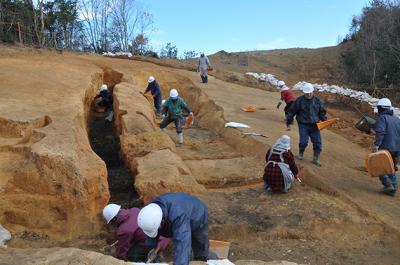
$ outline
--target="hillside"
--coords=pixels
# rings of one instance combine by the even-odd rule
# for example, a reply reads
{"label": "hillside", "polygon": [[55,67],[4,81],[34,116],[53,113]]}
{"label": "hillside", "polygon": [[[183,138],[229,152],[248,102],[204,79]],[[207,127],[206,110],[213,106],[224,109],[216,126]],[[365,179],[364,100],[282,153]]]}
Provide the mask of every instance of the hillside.
{"label": "hillside", "polygon": [[[301,264],[396,264],[400,255],[400,212],[399,199],[381,195],[379,180],[368,177],[363,166],[368,141],[372,138],[353,129],[351,124],[358,118],[352,109],[333,104],[328,106],[329,115],[340,115],[349,121],[331,130],[323,130],[324,148],[322,155],[323,167],[316,167],[310,162],[311,152],[308,148],[305,161],[297,161],[305,187],[296,182],[288,194],[269,194],[264,191],[262,178],[266,150],[283,134],[291,135],[293,152],[297,152],[298,134],[296,126],[287,133],[284,123],[282,110],[276,110],[279,93],[231,83],[210,76],[210,83],[201,85],[198,73],[184,69],[193,67],[193,63],[151,59],[155,63],[68,52],[58,53],[53,51],[2,47],[0,51],[0,78],[2,85],[0,107],[0,224],[9,230],[13,236],[8,249],[1,249],[0,263],[17,264],[31,262],[35,264],[54,264],[62,258],[91,265],[103,259],[101,254],[66,248],[70,247],[107,254],[103,247],[115,241],[115,236],[107,227],[101,215],[102,208],[109,202],[116,202],[126,207],[142,206],[155,196],[170,191],[181,191],[197,195],[209,206],[209,238],[232,242],[229,258],[233,261],[244,260],[260,260],[256,264],[264,264],[260,261],[288,260]],[[159,121],[153,111],[152,102],[142,95],[149,75],[155,75],[161,86],[164,99],[172,87],[176,88],[195,113],[196,125],[185,129],[185,146],[178,148],[174,145],[178,138],[172,125],[164,133],[159,130]],[[286,80],[293,80],[309,72],[313,65],[320,65],[327,76],[333,69],[325,67],[329,63],[323,55],[313,64],[314,51],[293,49],[288,51],[274,51],[262,53],[267,59],[267,68],[261,68],[262,60],[255,63],[260,71],[279,70]],[[105,114],[94,108],[92,103],[101,83],[106,83],[113,91],[115,120],[111,123],[104,122]],[[227,55],[221,52],[210,57],[216,68],[231,73],[242,69],[239,63],[240,54]],[[225,121],[243,122],[249,125],[250,129],[225,128]],[[257,108],[255,113],[246,113],[240,109],[251,103]],[[247,132],[263,133],[266,137],[243,135]],[[325,48],[332,54],[335,48]],[[296,67],[303,70],[299,73],[295,72]],[[253,264],[249,261],[237,264]]]}

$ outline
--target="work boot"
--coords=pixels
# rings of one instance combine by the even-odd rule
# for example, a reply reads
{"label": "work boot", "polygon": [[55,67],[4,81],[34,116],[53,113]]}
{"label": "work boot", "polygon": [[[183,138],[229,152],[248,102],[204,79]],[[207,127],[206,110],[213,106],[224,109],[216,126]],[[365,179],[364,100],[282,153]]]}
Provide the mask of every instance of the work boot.
{"label": "work boot", "polygon": [[320,159],[319,160],[320,153],[318,153],[314,152],[312,163],[318,166],[321,166]]}
{"label": "work boot", "polygon": [[183,133],[179,133],[178,136],[178,144],[177,142],[176,147],[178,147],[182,146],[184,141],[183,138]]}
{"label": "work boot", "polygon": [[387,175],[380,177],[380,179],[384,187],[379,191],[387,195],[391,196],[395,196],[396,190],[392,183]]}
{"label": "work boot", "polygon": [[295,157],[299,160],[303,160],[304,158],[304,152],[299,152],[299,154]]}
{"label": "work boot", "polygon": [[204,79],[204,83],[208,83],[208,76],[205,76]]}
{"label": "work boot", "polygon": [[202,83],[205,83],[205,76],[201,75]]}

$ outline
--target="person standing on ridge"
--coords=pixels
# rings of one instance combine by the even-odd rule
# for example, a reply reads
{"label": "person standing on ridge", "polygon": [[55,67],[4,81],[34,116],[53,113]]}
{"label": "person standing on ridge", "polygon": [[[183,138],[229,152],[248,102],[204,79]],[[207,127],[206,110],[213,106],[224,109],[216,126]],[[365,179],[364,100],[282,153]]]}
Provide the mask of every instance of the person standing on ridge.
{"label": "person standing on ridge", "polygon": [[210,61],[209,60],[207,56],[202,52],[201,51],[198,61],[198,71],[200,71],[200,75],[202,80],[202,83],[208,83],[208,74],[207,72],[209,67],[211,67]]}
{"label": "person standing on ridge", "polygon": [[310,137],[313,144],[313,158],[312,163],[318,166],[321,166],[320,159],[320,154],[322,150],[322,141],[320,131],[317,125],[318,122],[327,120],[326,111],[322,103],[318,97],[314,96],[314,88],[312,84],[308,83],[304,83],[302,87],[303,95],[297,98],[289,109],[287,117],[287,127],[292,123],[295,115],[298,124],[300,137],[299,148],[299,155],[296,157],[300,160],[304,160],[304,153]]}

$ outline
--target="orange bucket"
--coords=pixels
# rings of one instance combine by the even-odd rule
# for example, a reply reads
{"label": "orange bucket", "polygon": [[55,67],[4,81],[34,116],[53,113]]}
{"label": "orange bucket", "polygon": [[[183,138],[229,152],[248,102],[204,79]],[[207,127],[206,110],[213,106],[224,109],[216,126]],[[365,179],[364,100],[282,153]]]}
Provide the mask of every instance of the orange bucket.
{"label": "orange bucket", "polygon": [[213,240],[209,240],[209,245],[210,250],[214,252],[218,257],[220,259],[227,259],[229,254],[230,244],[230,242],[224,241]]}
{"label": "orange bucket", "polygon": [[185,127],[188,127],[192,125],[193,123],[193,119],[194,119],[193,115],[189,115],[187,119],[186,118]]}
{"label": "orange bucket", "polygon": [[392,174],[395,172],[393,159],[388,150],[379,150],[378,152],[372,153],[367,154],[365,160],[366,168],[368,172],[368,174],[372,177],[377,177],[382,176],[388,174]]}

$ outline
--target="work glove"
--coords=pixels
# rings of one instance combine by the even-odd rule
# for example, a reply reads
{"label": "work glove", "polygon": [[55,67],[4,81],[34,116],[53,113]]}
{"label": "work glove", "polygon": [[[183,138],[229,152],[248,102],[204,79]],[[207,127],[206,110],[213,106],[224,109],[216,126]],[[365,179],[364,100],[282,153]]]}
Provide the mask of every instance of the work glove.
{"label": "work glove", "polygon": [[278,105],[276,105],[276,108],[279,109],[279,108],[282,104],[282,100],[279,100]]}
{"label": "work glove", "polygon": [[148,254],[147,257],[147,263],[152,263],[156,260],[158,256],[158,252],[157,249],[151,249]]}
{"label": "work glove", "polygon": [[378,152],[379,148],[380,147],[375,145],[372,147],[372,151],[373,153]]}

